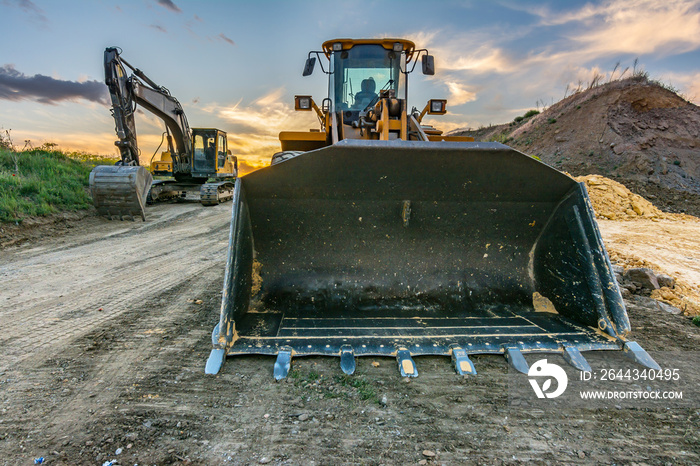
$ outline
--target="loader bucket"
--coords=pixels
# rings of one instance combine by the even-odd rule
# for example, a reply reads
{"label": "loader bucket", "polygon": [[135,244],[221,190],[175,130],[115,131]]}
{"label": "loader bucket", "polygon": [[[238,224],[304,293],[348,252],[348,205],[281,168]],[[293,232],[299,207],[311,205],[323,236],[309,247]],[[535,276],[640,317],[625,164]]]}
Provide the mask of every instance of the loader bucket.
{"label": "loader bucket", "polygon": [[335,145],[305,153],[240,178],[236,184],[220,320],[212,336],[214,346],[206,372],[217,373],[226,355],[251,354],[278,355],[275,377],[285,377],[292,356],[315,355],[339,356],[345,373],[354,371],[354,356],[396,356],[402,375],[418,374],[411,355],[451,355],[458,373],[475,373],[469,354],[493,353],[505,355],[516,369],[528,372],[522,353],[558,352],[578,368],[588,367],[580,352],[590,350],[627,349],[624,338],[631,326],[583,184],[532,158],[499,143],[376,141],[344,140]]}
{"label": "loader bucket", "polygon": [[92,199],[98,213],[111,219],[116,218],[122,219],[126,217],[132,219],[139,217],[145,222],[145,205],[147,196],[153,180],[150,172],[141,166],[119,166],[101,165],[96,167],[90,172],[89,183]]}

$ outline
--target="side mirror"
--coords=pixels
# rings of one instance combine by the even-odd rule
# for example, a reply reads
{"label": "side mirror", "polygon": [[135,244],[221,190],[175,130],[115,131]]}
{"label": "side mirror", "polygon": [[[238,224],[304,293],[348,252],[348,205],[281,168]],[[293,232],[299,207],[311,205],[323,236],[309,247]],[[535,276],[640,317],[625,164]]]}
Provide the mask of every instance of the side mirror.
{"label": "side mirror", "polygon": [[316,59],[315,57],[308,57],[306,61],[303,72],[302,76],[308,76],[312,74],[314,70]]}
{"label": "side mirror", "polygon": [[423,55],[422,58],[422,71],[424,75],[434,75],[435,73],[434,58],[432,55]]}

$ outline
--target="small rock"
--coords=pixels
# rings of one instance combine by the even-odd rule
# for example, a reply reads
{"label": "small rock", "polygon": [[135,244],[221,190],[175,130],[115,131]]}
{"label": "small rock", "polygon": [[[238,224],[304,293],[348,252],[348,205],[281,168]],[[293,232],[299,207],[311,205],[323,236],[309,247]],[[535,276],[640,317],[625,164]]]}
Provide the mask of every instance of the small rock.
{"label": "small rock", "polygon": [[371,365],[374,367],[378,367],[380,366],[379,362],[375,361],[372,361]]}
{"label": "small rock", "polygon": [[624,288],[624,287],[620,289],[622,296],[625,299],[629,299],[633,296],[632,295],[631,291],[627,288]]}
{"label": "small rock", "polygon": [[259,459],[258,463],[261,464],[267,464],[271,462],[271,458],[265,457],[263,457]]}
{"label": "small rock", "polygon": [[661,301],[657,301],[656,306],[661,310],[669,313],[675,315],[680,315],[682,311],[679,309],[673,306],[668,304]]}
{"label": "small rock", "polygon": [[673,289],[675,285],[675,279],[672,277],[668,275],[664,274],[661,274],[656,276],[658,283],[659,287],[667,287]]}
{"label": "small rock", "polygon": [[423,459],[418,462],[419,465],[427,465],[427,460],[425,459]]}
{"label": "small rock", "polygon": [[302,414],[298,416],[298,420],[304,422],[302,421],[306,421],[310,418],[309,414],[305,413]]}
{"label": "small rock", "polygon": [[426,450],[428,449],[424,450],[423,449],[422,455],[426,457],[431,458],[436,456],[436,453],[430,450]]}
{"label": "small rock", "polygon": [[386,406],[388,401],[387,397],[385,394],[381,399],[381,404],[382,406]]}
{"label": "small rock", "polygon": [[579,450],[577,453],[578,457],[581,459],[585,459],[586,456],[584,451],[583,450]]}
{"label": "small rock", "polygon": [[115,451],[115,455],[120,455],[123,451],[123,449],[121,448],[117,448]]}
{"label": "small rock", "polygon": [[133,445],[130,443],[128,444],[127,444],[126,448],[129,449],[131,449]]}
{"label": "small rock", "polygon": [[625,279],[633,282],[640,285],[642,288],[651,289],[649,290],[659,289],[660,287],[656,276],[652,270],[648,268],[630,268],[625,272],[624,277]]}
{"label": "small rock", "polygon": [[266,419],[268,419],[270,416],[270,414],[265,414],[263,417]]}

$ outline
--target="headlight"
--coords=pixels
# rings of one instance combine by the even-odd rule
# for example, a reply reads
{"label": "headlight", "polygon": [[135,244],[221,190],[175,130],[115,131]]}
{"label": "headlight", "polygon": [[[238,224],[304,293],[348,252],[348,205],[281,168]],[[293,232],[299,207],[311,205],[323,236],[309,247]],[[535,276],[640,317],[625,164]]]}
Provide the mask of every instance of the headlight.
{"label": "headlight", "polygon": [[428,114],[442,114],[446,113],[446,99],[430,99],[429,104],[429,109]]}
{"label": "headlight", "polygon": [[312,108],[312,97],[310,96],[295,96],[295,110],[300,110],[302,111],[307,110],[311,110]]}

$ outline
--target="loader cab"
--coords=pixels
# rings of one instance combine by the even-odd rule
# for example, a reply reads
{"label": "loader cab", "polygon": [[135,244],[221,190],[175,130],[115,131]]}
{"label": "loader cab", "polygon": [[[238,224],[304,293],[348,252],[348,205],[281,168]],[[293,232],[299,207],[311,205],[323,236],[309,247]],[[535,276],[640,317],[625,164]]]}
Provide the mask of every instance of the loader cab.
{"label": "loader cab", "polygon": [[236,160],[228,149],[227,144],[227,136],[225,132],[214,128],[192,128],[193,143],[192,176],[197,177],[230,177],[235,171]]}
{"label": "loader cab", "polygon": [[359,119],[360,114],[376,104],[380,95],[392,95],[397,98],[406,100],[406,74],[401,71],[406,69],[407,56],[413,53],[414,47],[412,42],[399,40],[381,41],[347,40],[325,42],[324,49],[330,60],[330,70],[329,97],[335,110],[342,115],[343,124],[350,125]]}

